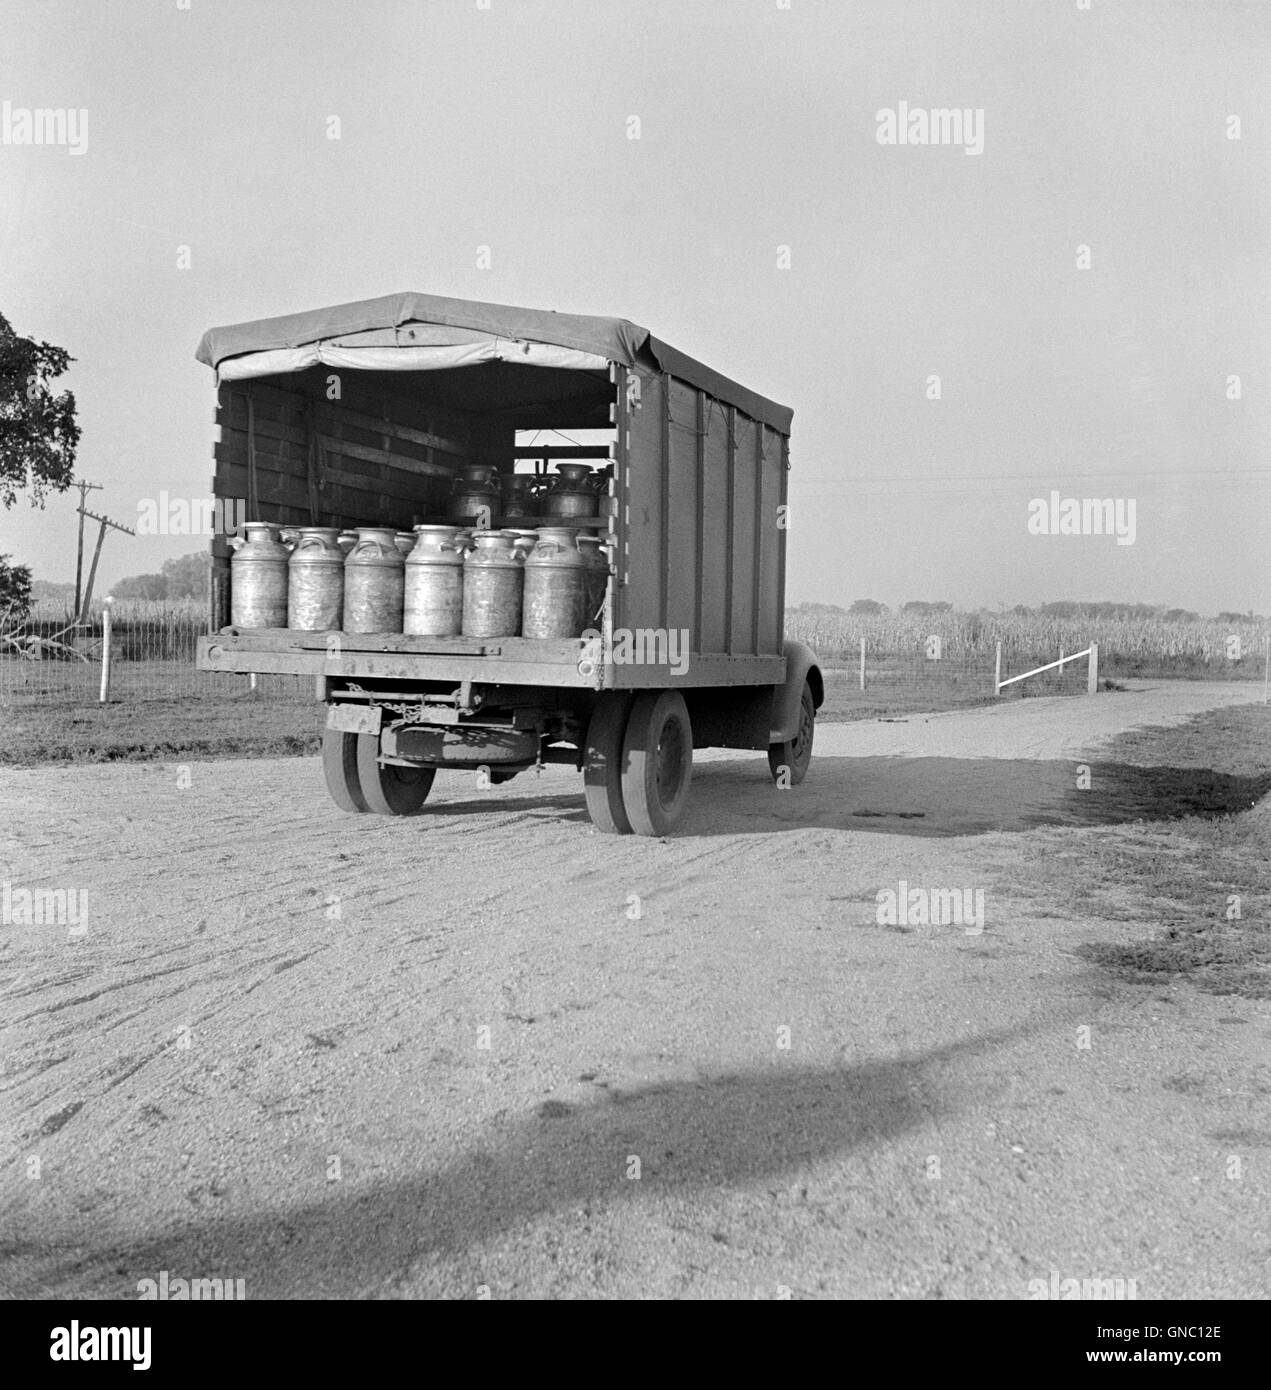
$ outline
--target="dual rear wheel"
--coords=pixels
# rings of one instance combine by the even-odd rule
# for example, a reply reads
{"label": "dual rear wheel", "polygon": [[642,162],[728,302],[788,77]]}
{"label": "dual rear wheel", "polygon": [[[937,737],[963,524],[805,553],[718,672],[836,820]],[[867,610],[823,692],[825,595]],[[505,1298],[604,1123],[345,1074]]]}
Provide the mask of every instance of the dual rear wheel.
{"label": "dual rear wheel", "polygon": [[378,734],[360,734],[326,729],[323,738],[323,766],[328,791],[338,807],[346,812],[388,815],[411,815],[420,810],[430,791],[435,777],[435,769],[380,763],[380,742]]}
{"label": "dual rear wheel", "polygon": [[693,738],[687,706],[680,691],[664,690],[631,695],[625,692],[601,692],[590,722],[584,753],[584,789],[587,808],[593,822],[602,832],[662,836],[674,828],[684,812],[691,781]]}
{"label": "dual rear wheel", "polygon": [[[604,833],[662,836],[676,828],[687,803],[691,781],[693,738],[685,697],[675,689],[639,693],[609,691],[599,694],[587,731],[583,761],[585,803],[591,820]],[[433,785],[435,769],[381,763],[379,735],[324,731],[323,760],[327,788],[335,802],[344,812],[407,816],[420,811]],[[779,784],[790,786],[803,781],[811,756],[816,711],[811,690],[805,685],[796,737],[769,748],[770,770]]]}

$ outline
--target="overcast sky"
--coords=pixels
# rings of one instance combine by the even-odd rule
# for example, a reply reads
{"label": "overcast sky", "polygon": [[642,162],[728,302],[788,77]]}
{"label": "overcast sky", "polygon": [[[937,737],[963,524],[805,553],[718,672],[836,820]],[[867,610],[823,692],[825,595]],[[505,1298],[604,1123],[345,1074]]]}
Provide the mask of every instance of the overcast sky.
{"label": "overcast sky", "polygon": [[[142,499],[208,494],[215,379],[192,355],[205,327],[404,290],[625,317],[794,410],[790,600],[950,599],[962,607],[1104,597],[1197,608],[1271,611],[1269,431],[1271,4],[1151,0],[923,3],[907,0],[488,0],[189,0],[50,0],[0,10],[0,102],[88,110],[86,150],[0,143],[0,308],[17,330],[69,348],[83,431],[79,475],[104,485],[89,504],[133,525]],[[51,580],[74,579],[76,493],[0,514],[0,548]],[[1028,534],[1029,501],[1052,494],[1135,501],[1134,544],[1106,536]],[[880,144],[878,112],[908,108],[983,111],[981,154],[957,145]],[[202,545],[184,538],[110,537],[102,560],[105,584]]]}

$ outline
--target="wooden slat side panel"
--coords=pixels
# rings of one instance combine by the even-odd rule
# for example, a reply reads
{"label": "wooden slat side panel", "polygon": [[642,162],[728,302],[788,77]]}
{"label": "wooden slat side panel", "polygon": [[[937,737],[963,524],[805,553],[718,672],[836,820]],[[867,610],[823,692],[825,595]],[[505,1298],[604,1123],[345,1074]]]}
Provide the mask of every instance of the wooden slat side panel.
{"label": "wooden slat side panel", "polygon": [[[324,451],[324,466],[319,470],[319,524],[337,524],[332,512],[350,513],[363,524],[411,525],[411,516],[440,509],[449,487],[447,479],[431,479],[393,467]],[[307,453],[299,444],[257,437],[256,453],[259,499],[308,507]],[[217,464],[214,486],[216,496],[247,496],[247,449],[245,432],[227,430],[213,449]]]}
{"label": "wooden slat side panel", "polygon": [[[405,373],[400,387],[391,391],[367,381],[360,372],[324,370],[316,375],[301,374],[290,389],[276,385],[277,380],[227,383],[230,388],[244,397],[249,384],[258,408],[292,408],[311,400],[321,409],[337,413],[350,424],[378,432],[386,422],[406,439],[413,432],[430,437],[414,439],[419,444],[435,447],[461,458],[471,455],[471,421],[458,412],[436,406],[428,399],[427,374]],[[328,393],[327,381],[338,377],[340,396],[333,400]]]}
{"label": "wooden slat side panel", "polygon": [[[619,600],[615,623],[631,629],[658,626],[664,591],[664,577],[659,564],[662,543],[661,524],[664,503],[661,460],[665,398],[664,378],[652,373],[640,373],[640,401],[630,401],[620,413],[619,428],[623,436],[620,460],[625,453],[625,467],[620,470],[618,504],[623,516],[623,549],[619,567]],[[626,402],[625,382],[634,369],[621,368],[618,373],[619,398]]]}
{"label": "wooden slat side panel", "polygon": [[731,543],[732,591],[732,614],[730,652],[736,654],[752,654],[754,642],[755,598],[755,574],[758,561],[755,529],[756,523],[757,475],[755,452],[755,421],[733,410],[733,441],[734,509]]}
{"label": "wooden slat side panel", "polygon": [[758,580],[759,599],[758,628],[760,654],[780,654],[783,649],[784,552],[786,533],[780,523],[780,511],[786,500],[786,481],[784,439],[779,433],[766,426],[760,430],[758,441],[762,449],[760,523],[761,549]]}
{"label": "wooden slat side panel", "polygon": [[705,653],[722,653],[727,650],[730,537],[728,526],[728,458],[727,433],[722,427],[721,407],[700,393],[700,418],[704,429],[708,420],[716,427],[707,432],[702,440],[703,460],[701,614],[700,652]]}
{"label": "wooden slat side panel", "polygon": [[684,629],[690,634],[689,650],[701,652],[701,634],[694,630],[700,581],[698,543],[698,515],[700,503],[697,487],[697,389],[673,378],[668,378],[670,407],[668,439],[666,525],[666,603],[665,626],[669,629]]}
{"label": "wooden slat side panel", "polygon": [[[214,448],[218,467],[212,485],[217,496],[247,496],[248,395],[250,390],[260,519],[305,525],[314,521],[309,482],[311,433],[316,430],[322,445],[317,455],[316,493],[319,524],[378,524],[407,529],[417,519],[443,510],[451,478],[471,450],[472,423],[452,412],[433,410],[403,394],[369,390],[356,380],[356,372],[341,376],[342,399],[333,401],[304,389],[286,390],[259,381],[223,383],[218,396],[217,420],[222,438]],[[384,410],[393,412],[389,419],[380,418]]]}

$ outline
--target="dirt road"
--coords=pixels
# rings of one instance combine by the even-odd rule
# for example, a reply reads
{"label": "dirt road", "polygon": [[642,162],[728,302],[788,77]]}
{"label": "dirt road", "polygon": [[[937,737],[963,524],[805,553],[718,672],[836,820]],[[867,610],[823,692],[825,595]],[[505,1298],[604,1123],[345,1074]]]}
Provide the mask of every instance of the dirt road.
{"label": "dirt road", "polygon": [[[1080,878],[1084,838],[1133,819],[1173,817],[1179,779],[1100,763],[1099,750],[1118,731],[1261,697],[1247,687],[1194,683],[819,730],[813,769],[802,789],[775,790],[761,755],[702,754],[695,769],[692,817],[673,841],[600,837],[586,819],[575,774],[556,768],[481,792],[467,775],[439,776],[429,815],[403,820],[341,816],[326,800],[316,759],[0,770],[2,878],[14,888],[87,890],[86,926],[5,924],[0,974],[6,1031],[0,1283],[16,1296],[131,1296],[147,1277],[243,1279],[249,1297],[1029,1297],[1032,1279],[1127,1279],[1138,1297],[1265,1296],[1271,1286],[1271,1008],[1265,1000],[1199,994],[1184,981],[1131,988],[1075,954],[1081,942],[1141,937],[1141,924],[1072,915],[1032,882],[1030,866],[1064,853]],[[877,897],[901,884],[984,891],[983,927],[879,925]],[[1211,811],[1248,809],[1244,782],[1207,783]],[[1076,789],[1079,759],[1094,768],[1091,790]],[[1178,849],[1161,825],[1161,855]]]}

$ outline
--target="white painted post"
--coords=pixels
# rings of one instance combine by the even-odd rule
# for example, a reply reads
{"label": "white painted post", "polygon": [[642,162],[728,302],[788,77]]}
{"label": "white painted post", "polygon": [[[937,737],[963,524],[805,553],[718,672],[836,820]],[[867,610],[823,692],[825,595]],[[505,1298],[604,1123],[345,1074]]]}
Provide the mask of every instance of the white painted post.
{"label": "white painted post", "polygon": [[103,604],[103,637],[102,660],[99,693],[99,703],[105,704],[109,698],[111,654],[111,597],[106,597]]}
{"label": "white painted post", "polygon": [[996,644],[995,679],[995,688],[994,692],[995,696],[1000,696],[1001,682],[1001,642],[999,639]]}
{"label": "white painted post", "polygon": [[859,680],[860,690],[864,691],[866,687],[866,640],[863,636],[860,640],[860,661]]}
{"label": "white painted post", "polygon": [[1096,694],[1098,689],[1098,644],[1091,641],[1089,660],[1087,694],[1092,695]]}
{"label": "white painted post", "polygon": [[254,692],[257,688],[257,672],[250,672],[250,689]]}

